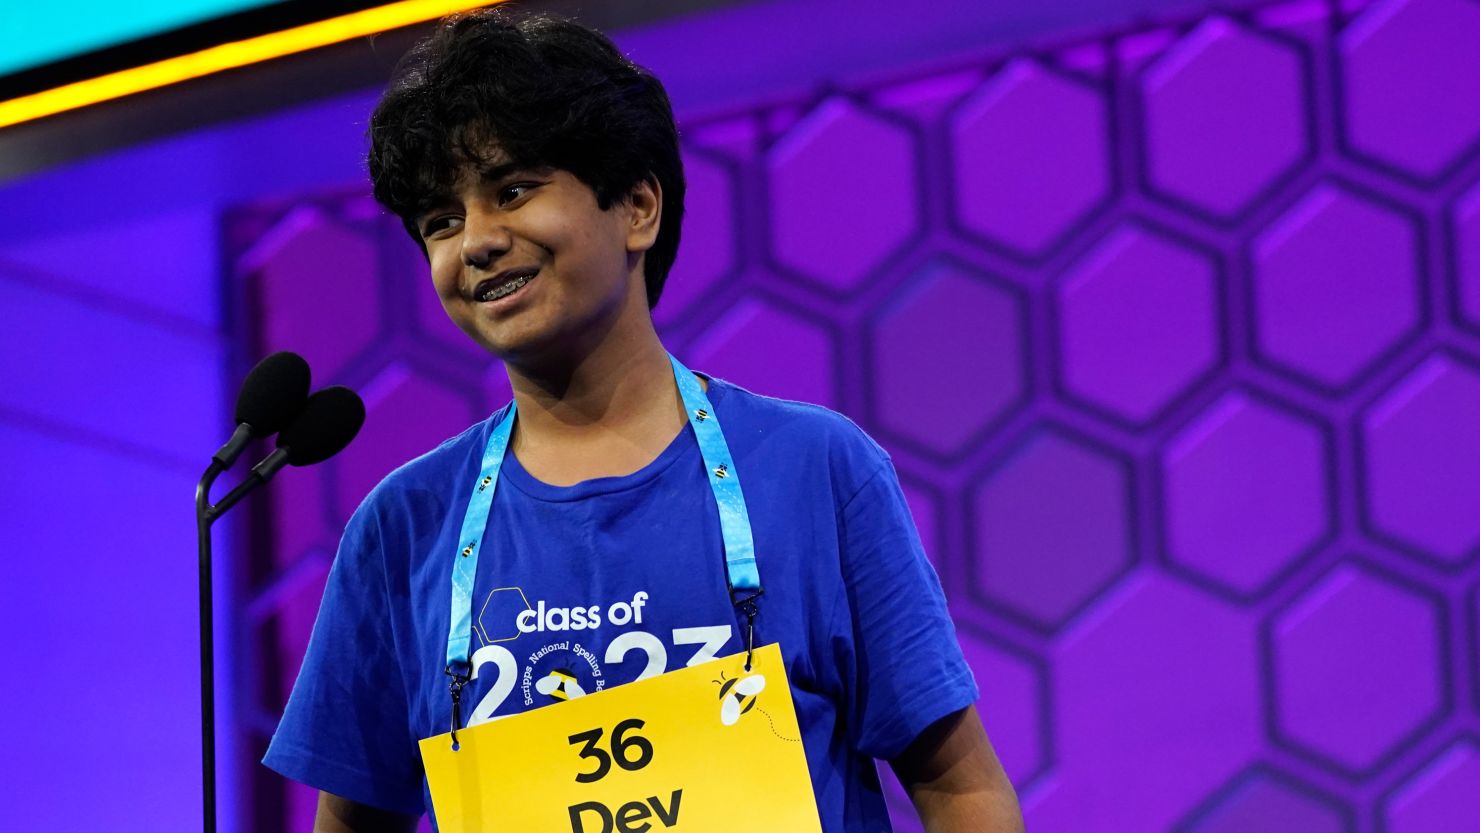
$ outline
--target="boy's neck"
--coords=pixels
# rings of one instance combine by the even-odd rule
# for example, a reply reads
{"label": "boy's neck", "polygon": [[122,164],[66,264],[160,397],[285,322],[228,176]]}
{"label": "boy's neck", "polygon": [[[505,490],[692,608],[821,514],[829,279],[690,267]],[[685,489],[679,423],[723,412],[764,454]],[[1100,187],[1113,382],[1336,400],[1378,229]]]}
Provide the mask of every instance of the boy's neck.
{"label": "boy's neck", "polygon": [[657,457],[683,428],[685,417],[667,353],[650,324],[629,334],[610,333],[597,347],[571,363],[539,368],[509,364],[508,370],[519,413],[510,448],[531,475],[551,485],[568,485],[599,477],[621,476],[637,471]]}

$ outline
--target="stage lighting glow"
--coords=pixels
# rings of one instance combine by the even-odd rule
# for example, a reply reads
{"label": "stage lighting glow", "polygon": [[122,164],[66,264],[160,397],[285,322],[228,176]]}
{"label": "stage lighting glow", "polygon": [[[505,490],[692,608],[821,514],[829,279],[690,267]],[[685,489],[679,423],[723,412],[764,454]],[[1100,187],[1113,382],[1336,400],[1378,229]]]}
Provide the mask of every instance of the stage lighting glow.
{"label": "stage lighting glow", "polygon": [[463,0],[404,0],[398,2],[215,47],[0,102],[0,128],[200,77],[426,21],[457,12],[498,4],[505,0],[474,2]]}

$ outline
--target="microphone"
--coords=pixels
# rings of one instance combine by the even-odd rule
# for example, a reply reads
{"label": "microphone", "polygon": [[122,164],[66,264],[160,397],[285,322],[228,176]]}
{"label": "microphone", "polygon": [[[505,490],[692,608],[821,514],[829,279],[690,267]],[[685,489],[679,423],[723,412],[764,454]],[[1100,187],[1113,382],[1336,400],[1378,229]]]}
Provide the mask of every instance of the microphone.
{"label": "microphone", "polygon": [[365,411],[361,398],[351,389],[341,386],[330,386],[310,395],[297,418],[278,433],[277,448],[252,468],[250,474],[209,510],[213,517],[224,513],[252,491],[263,485],[286,465],[305,466],[324,461],[345,448],[356,436],[364,421]]}
{"label": "microphone", "polygon": [[354,391],[342,386],[332,386],[316,392],[309,397],[299,417],[278,434],[276,449],[252,469],[252,476],[264,483],[285,465],[308,466],[325,460],[341,451],[354,439],[364,422],[365,412],[363,401]]}
{"label": "microphone", "polygon": [[223,469],[230,467],[252,439],[260,439],[277,433],[294,420],[305,407],[310,385],[310,370],[306,361],[296,353],[282,351],[267,356],[249,372],[238,394],[235,409],[236,428],[231,438],[211,458]]}

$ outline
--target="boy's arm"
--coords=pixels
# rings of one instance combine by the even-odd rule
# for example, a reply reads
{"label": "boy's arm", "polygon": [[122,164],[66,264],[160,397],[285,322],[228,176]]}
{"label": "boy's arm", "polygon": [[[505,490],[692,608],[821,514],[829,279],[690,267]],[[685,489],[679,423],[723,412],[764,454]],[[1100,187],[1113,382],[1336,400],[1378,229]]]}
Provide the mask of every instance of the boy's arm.
{"label": "boy's arm", "polygon": [[1023,824],[1015,793],[986,735],[975,709],[971,706],[947,716],[931,725],[890,764],[910,796],[928,833],[1023,833]]}
{"label": "boy's arm", "polygon": [[419,820],[415,817],[386,811],[321,791],[319,795],[313,829],[313,833],[413,833]]}

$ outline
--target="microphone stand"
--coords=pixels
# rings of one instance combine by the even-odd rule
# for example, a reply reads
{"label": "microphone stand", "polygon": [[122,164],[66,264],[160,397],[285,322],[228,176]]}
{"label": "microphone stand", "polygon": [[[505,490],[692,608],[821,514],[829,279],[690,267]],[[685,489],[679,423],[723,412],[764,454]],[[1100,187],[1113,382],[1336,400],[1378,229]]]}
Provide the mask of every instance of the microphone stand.
{"label": "microphone stand", "polygon": [[[354,437],[364,421],[364,402],[350,389],[333,385],[305,398],[294,407],[298,415],[280,430],[272,418],[273,430],[257,432],[260,438],[277,433],[276,448],[252,468],[249,474],[214,505],[210,500],[210,489],[218,477],[237,459],[253,438],[254,428],[246,422],[239,423],[230,440],[215,453],[197,485],[195,500],[198,539],[201,699],[203,828],[206,833],[216,832],[215,722],[213,640],[212,525],[251,491],[265,484],[286,465],[305,465],[325,460],[344,448]],[[303,388],[307,388],[307,366],[302,368]]]}
{"label": "microphone stand", "polygon": [[196,494],[196,514],[198,537],[200,664],[201,673],[202,761],[204,833],[216,833],[216,806],[213,640],[212,551],[211,526],[220,513],[209,503],[209,489],[225,467],[214,458],[198,483]]}
{"label": "microphone stand", "polygon": [[245,446],[250,437],[248,426],[241,425],[232,440],[215,455],[198,483],[195,497],[198,538],[199,601],[203,810],[205,833],[216,833],[215,723],[213,641],[212,525],[251,491],[266,482],[286,461],[286,452],[280,448],[252,470],[252,474],[234,488],[216,504],[210,504],[209,494],[212,485]]}

